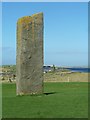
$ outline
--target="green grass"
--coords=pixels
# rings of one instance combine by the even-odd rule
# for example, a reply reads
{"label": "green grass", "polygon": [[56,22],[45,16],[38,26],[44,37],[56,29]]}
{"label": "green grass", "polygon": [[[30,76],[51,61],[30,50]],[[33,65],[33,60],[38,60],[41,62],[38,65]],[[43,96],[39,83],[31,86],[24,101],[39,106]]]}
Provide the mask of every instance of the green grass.
{"label": "green grass", "polygon": [[44,88],[45,93],[48,93],[48,95],[31,96],[16,96],[16,88],[15,84],[11,84],[5,83],[2,85],[3,89],[3,104],[2,102],[3,107],[2,112],[3,118],[87,118],[88,116],[88,83],[82,82],[83,83],[76,82],[78,83],[45,83]]}
{"label": "green grass", "polygon": [[2,117],[2,84],[0,84],[0,120]]}

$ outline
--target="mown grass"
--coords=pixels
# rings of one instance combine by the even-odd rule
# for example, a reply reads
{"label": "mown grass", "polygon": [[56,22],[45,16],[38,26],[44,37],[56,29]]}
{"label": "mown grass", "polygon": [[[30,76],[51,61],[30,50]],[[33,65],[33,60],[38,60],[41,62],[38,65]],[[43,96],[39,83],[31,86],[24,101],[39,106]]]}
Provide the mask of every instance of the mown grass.
{"label": "mown grass", "polygon": [[44,92],[47,94],[36,96],[16,96],[16,86],[15,84],[5,83],[2,85],[3,95],[3,100],[2,105],[3,109],[2,110],[2,114],[3,118],[87,118],[88,116],[88,83],[84,82],[80,83],[79,82],[63,83],[58,82],[56,83],[49,83],[49,82],[44,84]]}

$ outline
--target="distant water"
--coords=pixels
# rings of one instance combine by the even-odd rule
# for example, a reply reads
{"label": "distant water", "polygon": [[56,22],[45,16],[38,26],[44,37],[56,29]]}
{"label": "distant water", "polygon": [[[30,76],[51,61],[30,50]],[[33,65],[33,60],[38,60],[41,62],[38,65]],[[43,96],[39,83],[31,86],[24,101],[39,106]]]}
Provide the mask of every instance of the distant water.
{"label": "distant water", "polygon": [[72,71],[73,72],[90,72],[90,68],[67,68],[67,69]]}

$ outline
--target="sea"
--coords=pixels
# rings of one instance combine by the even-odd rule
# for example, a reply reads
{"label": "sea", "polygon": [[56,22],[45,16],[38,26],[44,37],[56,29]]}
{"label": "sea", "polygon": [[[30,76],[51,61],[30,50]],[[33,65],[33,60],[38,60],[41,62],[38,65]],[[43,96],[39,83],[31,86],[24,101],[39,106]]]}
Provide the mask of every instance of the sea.
{"label": "sea", "polygon": [[90,72],[90,68],[65,68],[73,72],[84,72],[84,73],[88,72],[89,73]]}

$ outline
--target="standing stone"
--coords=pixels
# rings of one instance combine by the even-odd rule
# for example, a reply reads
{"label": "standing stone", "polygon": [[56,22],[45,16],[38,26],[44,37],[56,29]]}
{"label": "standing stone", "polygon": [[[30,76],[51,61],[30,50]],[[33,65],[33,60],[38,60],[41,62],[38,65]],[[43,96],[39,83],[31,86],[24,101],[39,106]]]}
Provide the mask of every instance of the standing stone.
{"label": "standing stone", "polygon": [[26,16],[19,19],[17,23],[17,57],[16,70],[17,78],[16,82],[17,90],[17,95],[37,94],[42,94],[43,92],[43,13],[39,13],[31,16]]}

